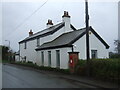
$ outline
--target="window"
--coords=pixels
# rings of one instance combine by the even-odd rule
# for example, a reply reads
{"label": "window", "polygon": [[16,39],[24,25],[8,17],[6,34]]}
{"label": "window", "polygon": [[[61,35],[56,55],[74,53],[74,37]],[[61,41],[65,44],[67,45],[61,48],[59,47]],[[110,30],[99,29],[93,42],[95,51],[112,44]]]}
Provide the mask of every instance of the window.
{"label": "window", "polygon": [[44,52],[42,50],[41,55],[42,64],[44,67]]}
{"label": "window", "polygon": [[27,42],[25,42],[24,45],[24,49],[28,48],[27,47]]}
{"label": "window", "polygon": [[51,66],[51,51],[48,51],[48,66]]}
{"label": "window", "polygon": [[37,38],[37,46],[41,45],[40,44],[40,41],[39,40],[41,39]]}
{"label": "window", "polygon": [[91,57],[92,59],[97,58],[97,50],[91,50]]}
{"label": "window", "polygon": [[59,68],[60,68],[60,50],[56,50],[56,67]]}

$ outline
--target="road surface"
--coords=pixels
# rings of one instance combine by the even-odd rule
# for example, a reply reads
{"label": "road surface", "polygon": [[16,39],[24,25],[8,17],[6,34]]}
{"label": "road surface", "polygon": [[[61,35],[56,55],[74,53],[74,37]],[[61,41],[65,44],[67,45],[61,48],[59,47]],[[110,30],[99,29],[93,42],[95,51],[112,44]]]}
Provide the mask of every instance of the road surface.
{"label": "road surface", "polygon": [[2,89],[2,63],[0,61],[0,90]]}
{"label": "road surface", "polygon": [[70,81],[66,79],[59,77],[59,75],[58,74],[48,73],[47,72],[34,69],[27,67],[13,65],[7,64],[3,64],[2,67],[2,71],[3,69],[2,74],[3,74],[2,81],[3,85],[2,83],[2,88],[90,88],[91,86],[76,82]]}

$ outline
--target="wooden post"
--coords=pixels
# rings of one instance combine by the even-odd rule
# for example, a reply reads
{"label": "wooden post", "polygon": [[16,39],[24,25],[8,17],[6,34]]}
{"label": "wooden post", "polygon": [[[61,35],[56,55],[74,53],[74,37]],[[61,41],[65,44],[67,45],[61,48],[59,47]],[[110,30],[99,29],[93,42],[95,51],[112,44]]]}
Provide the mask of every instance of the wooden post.
{"label": "wooden post", "polygon": [[88,7],[88,0],[85,0],[85,9],[86,13],[85,11],[86,15],[86,52],[87,66],[87,74],[89,77],[90,73],[90,69],[89,62],[90,58],[89,51],[89,20]]}

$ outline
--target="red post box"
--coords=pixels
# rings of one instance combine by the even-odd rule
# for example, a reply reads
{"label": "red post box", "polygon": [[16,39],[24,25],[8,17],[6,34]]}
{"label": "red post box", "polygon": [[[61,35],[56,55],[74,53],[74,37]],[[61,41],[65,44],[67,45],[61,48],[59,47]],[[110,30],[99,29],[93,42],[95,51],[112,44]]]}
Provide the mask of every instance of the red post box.
{"label": "red post box", "polygon": [[69,54],[69,68],[71,73],[74,73],[75,72],[75,68],[78,62],[79,58],[78,56],[79,52],[68,52]]}

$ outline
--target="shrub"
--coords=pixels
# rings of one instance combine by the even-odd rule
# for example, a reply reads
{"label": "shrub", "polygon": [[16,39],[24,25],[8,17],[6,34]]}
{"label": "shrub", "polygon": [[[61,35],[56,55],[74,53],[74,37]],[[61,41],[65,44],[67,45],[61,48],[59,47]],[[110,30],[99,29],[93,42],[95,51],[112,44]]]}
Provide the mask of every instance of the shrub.
{"label": "shrub", "polygon": [[109,56],[109,57],[114,59],[115,58],[119,58],[120,60],[120,54],[115,53],[111,53]]}
{"label": "shrub", "polygon": [[75,73],[79,75],[83,75],[82,76],[86,74],[86,60],[79,60],[78,63],[75,68]]}

